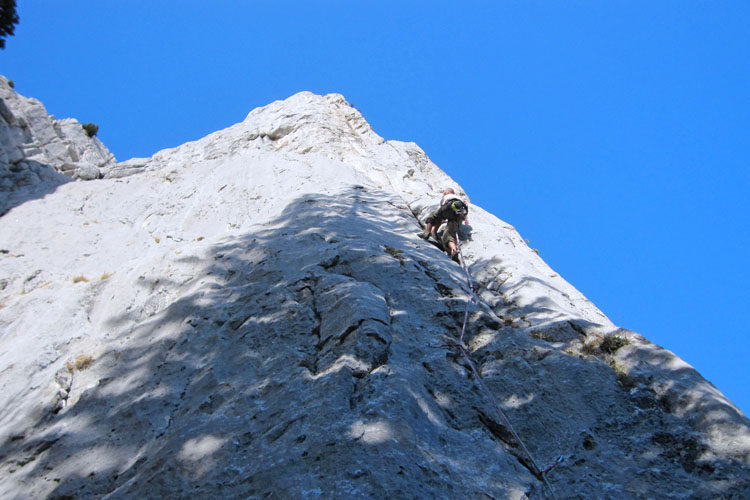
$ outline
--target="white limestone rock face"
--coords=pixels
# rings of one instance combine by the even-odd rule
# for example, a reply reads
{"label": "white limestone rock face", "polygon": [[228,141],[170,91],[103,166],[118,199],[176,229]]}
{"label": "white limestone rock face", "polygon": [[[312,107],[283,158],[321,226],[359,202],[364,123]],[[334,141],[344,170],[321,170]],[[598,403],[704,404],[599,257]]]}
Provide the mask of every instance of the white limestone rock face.
{"label": "white limestone rock face", "polygon": [[15,92],[6,78],[0,75],[0,214],[4,213],[17,204],[42,195],[52,190],[58,185],[73,179],[89,180],[101,178],[103,169],[116,164],[115,158],[96,137],[89,138],[76,119],[55,120],[38,100],[24,97]]}
{"label": "white limestone rock face", "polygon": [[750,498],[750,421],[691,367],[639,335],[616,327],[578,291],[550,269],[509,224],[473,205],[460,237],[478,296],[471,306],[465,343],[483,379],[540,468],[564,453],[566,461],[547,476],[554,497],[532,462],[481,393],[467,363],[447,345],[458,338],[469,290],[462,268],[415,234],[446,186],[463,191],[414,144],[382,140],[341,95],[319,96],[304,92],[251,112],[243,122],[194,142],[104,168],[104,179],[59,185],[52,194],[16,205],[0,221],[0,498],[320,498],[515,499]]}

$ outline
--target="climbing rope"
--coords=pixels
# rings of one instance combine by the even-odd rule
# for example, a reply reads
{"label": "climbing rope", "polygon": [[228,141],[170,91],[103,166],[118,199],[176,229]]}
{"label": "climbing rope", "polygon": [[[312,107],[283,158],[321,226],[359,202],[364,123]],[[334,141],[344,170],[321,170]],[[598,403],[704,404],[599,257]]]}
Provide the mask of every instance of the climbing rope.
{"label": "climbing rope", "polygon": [[467,350],[464,346],[464,338],[468,321],[469,307],[471,302],[475,301],[475,293],[471,276],[462,253],[460,239],[457,231],[456,238],[456,244],[460,262],[466,276],[470,294],[466,302],[463,325],[458,343],[453,343],[445,344],[444,347],[451,347],[456,349],[460,352],[470,368],[481,390],[486,398],[490,403],[502,423],[509,431],[531,463],[534,469],[534,473],[541,478],[547,487],[553,499],[557,498],[551,485],[547,479],[546,474],[563,462],[565,456],[560,456],[551,466],[541,469],[537,464],[528,448],[513,427],[494,397],[485,384]]}

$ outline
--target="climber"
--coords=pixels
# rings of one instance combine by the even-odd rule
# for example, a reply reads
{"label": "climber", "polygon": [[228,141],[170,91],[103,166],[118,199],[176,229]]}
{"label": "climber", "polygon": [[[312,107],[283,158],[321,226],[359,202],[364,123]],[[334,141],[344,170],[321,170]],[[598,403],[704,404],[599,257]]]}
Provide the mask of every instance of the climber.
{"label": "climber", "polygon": [[[468,224],[468,208],[467,203],[458,196],[452,188],[448,188],[444,190],[439,207],[426,218],[423,232],[417,234],[419,237],[426,240],[431,236],[437,241],[442,243],[443,248],[450,256],[455,258],[457,249],[456,242],[456,236],[462,222]],[[446,228],[443,232],[442,237],[438,238],[438,230],[443,223],[446,222]]]}

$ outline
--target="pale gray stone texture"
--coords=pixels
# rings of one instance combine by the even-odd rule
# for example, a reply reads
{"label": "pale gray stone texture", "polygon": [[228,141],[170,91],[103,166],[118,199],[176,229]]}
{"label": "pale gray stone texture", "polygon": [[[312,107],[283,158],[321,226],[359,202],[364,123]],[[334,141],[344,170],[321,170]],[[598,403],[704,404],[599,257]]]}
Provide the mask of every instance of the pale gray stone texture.
{"label": "pale gray stone texture", "polygon": [[[435,247],[414,235],[447,186],[467,194],[414,144],[382,140],[343,96],[302,93],[251,112],[242,123],[147,158],[97,165],[86,157],[97,149],[70,144],[76,155],[61,150],[73,122],[45,120],[42,105],[26,100],[27,112],[16,112],[20,97],[2,90],[0,177],[6,193],[30,186],[0,217],[0,498],[495,499],[750,499],[750,421],[687,363],[637,334],[619,328],[534,253],[511,225],[475,206],[460,235],[477,294],[469,308],[466,347],[482,378],[540,468],[551,464],[561,453],[567,460],[547,476],[555,496],[482,393],[468,365],[450,344],[458,339],[469,290],[463,270]],[[89,182],[59,182],[60,170]],[[103,179],[83,168],[81,161],[100,170]]]}

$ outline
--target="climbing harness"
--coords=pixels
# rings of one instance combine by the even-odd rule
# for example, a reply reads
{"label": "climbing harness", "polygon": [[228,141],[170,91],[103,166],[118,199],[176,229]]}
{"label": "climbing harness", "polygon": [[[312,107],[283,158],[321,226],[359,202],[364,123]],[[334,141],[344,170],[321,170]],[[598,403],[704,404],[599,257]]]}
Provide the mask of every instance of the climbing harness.
{"label": "climbing harness", "polygon": [[464,337],[468,320],[469,309],[470,303],[475,300],[475,292],[472,281],[471,275],[466,265],[462,252],[460,239],[457,231],[456,236],[456,245],[460,263],[465,273],[470,293],[469,297],[466,302],[463,324],[461,330],[459,341],[446,344],[442,347],[451,347],[456,349],[460,352],[470,368],[481,390],[488,401],[489,401],[502,423],[509,431],[533,466],[535,474],[540,477],[547,487],[553,499],[557,498],[551,485],[547,479],[546,474],[550,472],[564,461],[564,456],[560,456],[552,465],[544,469],[539,467],[528,449],[507,418],[494,397],[485,384],[478,371],[468,352],[464,346]]}

